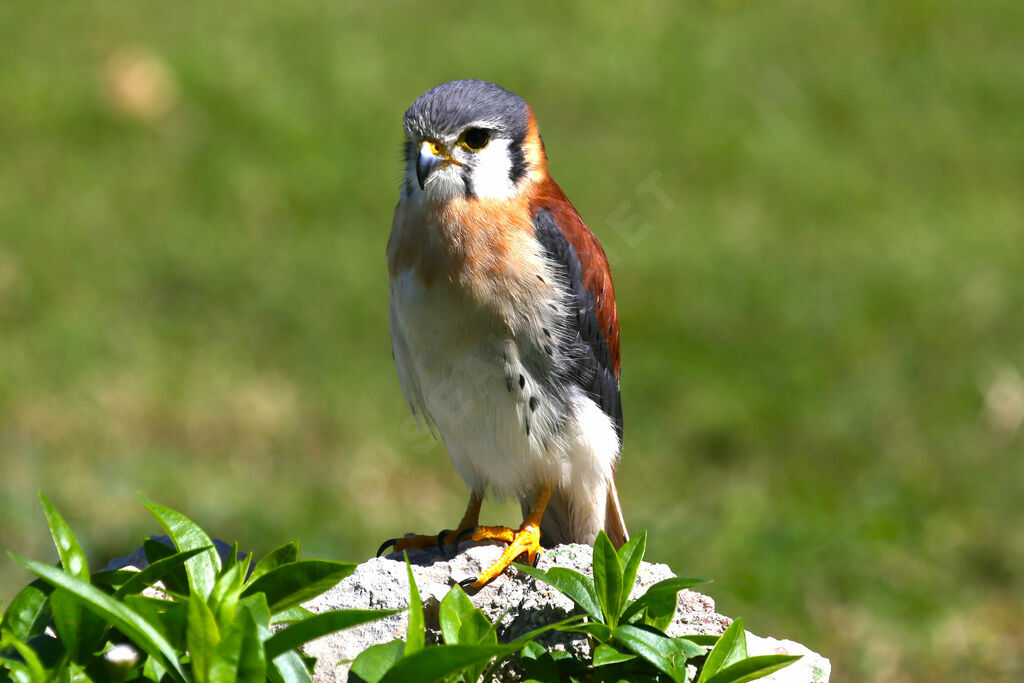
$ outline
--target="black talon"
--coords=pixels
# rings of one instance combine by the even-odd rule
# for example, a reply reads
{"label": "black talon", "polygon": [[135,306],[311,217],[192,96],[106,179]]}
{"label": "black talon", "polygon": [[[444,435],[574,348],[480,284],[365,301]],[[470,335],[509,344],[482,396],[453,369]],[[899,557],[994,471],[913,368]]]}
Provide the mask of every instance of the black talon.
{"label": "black talon", "polygon": [[458,582],[458,585],[465,590],[471,589],[473,585],[477,580],[477,577],[470,577]]}
{"label": "black talon", "polygon": [[535,569],[538,565],[542,554],[542,551],[538,551],[535,555],[533,560],[532,565]]}
{"label": "black talon", "polygon": [[376,554],[376,557],[380,557],[385,550],[390,546],[397,544],[398,538],[393,538],[385,541],[379,548]]}
{"label": "black talon", "polygon": [[437,538],[437,547],[441,555],[446,559],[451,559],[451,555],[449,555],[445,548],[445,545],[443,541],[444,536],[451,530],[445,529],[438,533]]}
{"label": "black talon", "polygon": [[476,525],[472,527],[468,527],[460,531],[455,538],[454,543],[455,550],[457,553],[458,548],[464,537],[473,535],[477,529]]}

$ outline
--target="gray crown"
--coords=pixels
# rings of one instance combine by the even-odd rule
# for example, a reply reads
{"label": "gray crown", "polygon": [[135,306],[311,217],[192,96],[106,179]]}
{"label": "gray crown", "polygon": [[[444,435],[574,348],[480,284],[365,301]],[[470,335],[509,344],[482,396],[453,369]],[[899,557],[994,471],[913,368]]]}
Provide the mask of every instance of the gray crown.
{"label": "gray crown", "polygon": [[526,136],[528,122],[528,106],[521,97],[491,82],[473,79],[464,79],[443,83],[429,90],[415,100],[405,113],[404,120],[405,131],[409,140],[417,140],[427,137],[443,137],[456,135],[471,123],[487,120],[497,127],[496,132],[519,142]]}

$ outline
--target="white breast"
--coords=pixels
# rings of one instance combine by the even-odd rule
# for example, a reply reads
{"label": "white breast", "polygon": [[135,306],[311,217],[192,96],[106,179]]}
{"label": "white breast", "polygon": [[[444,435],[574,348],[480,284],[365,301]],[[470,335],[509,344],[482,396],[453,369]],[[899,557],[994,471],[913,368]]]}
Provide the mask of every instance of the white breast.
{"label": "white breast", "polygon": [[577,332],[561,327],[568,305],[554,270],[545,266],[540,272],[526,275],[527,282],[546,282],[550,297],[505,295],[504,300],[473,299],[448,280],[437,281],[427,289],[412,268],[393,273],[390,285],[390,312],[392,344],[402,390],[415,411],[438,430],[460,475],[472,490],[482,495],[489,489],[500,496],[516,498],[528,507],[541,484],[555,483],[557,488],[545,517],[545,525],[556,525],[561,531],[556,536],[589,543],[604,524],[607,482],[611,480],[620,445],[612,419],[560,372],[557,339]]}
{"label": "white breast", "polygon": [[[551,437],[543,419],[530,409],[528,389],[540,390],[520,362],[518,346],[495,316],[478,308],[450,288],[438,285],[426,290],[410,270],[391,281],[391,336],[402,389],[414,408],[437,427],[461,476],[472,489],[482,493],[489,487],[500,495],[520,496],[536,489],[539,482],[562,480],[564,461],[557,450],[544,450],[542,441]],[[545,396],[535,396],[537,402],[544,402]]]}

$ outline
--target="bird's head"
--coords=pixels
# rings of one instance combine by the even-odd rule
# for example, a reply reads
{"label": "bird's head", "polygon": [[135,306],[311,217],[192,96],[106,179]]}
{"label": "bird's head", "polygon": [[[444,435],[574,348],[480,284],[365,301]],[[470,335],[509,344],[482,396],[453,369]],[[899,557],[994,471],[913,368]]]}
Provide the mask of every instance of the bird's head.
{"label": "bird's head", "polygon": [[405,143],[405,175],[402,187],[402,198],[419,197],[428,201],[441,202],[456,198],[508,199],[518,194],[533,177],[547,171],[543,151],[530,108],[522,98],[491,82],[467,79],[447,82],[430,89],[414,101],[404,115]]}

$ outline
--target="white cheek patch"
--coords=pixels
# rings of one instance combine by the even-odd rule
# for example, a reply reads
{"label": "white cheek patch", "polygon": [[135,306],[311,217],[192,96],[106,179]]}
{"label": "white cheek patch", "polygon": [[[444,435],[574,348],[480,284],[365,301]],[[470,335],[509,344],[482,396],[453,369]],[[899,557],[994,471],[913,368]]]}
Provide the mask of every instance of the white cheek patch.
{"label": "white cheek patch", "polygon": [[477,197],[488,199],[506,199],[514,195],[515,187],[510,177],[511,167],[511,155],[509,149],[510,139],[495,138],[486,148],[475,153],[472,162],[471,181],[473,192]]}
{"label": "white cheek patch", "polygon": [[468,172],[472,194],[478,198],[502,200],[510,198],[515,194],[516,188],[510,176],[512,165],[510,147],[511,141],[507,139],[495,138],[482,150],[475,152],[457,149],[453,155],[459,163],[450,163],[433,171],[427,179],[424,188],[420,191],[414,162],[407,165],[401,191],[402,198],[407,199],[420,194],[429,200],[441,202],[466,195],[467,189],[464,175]]}

